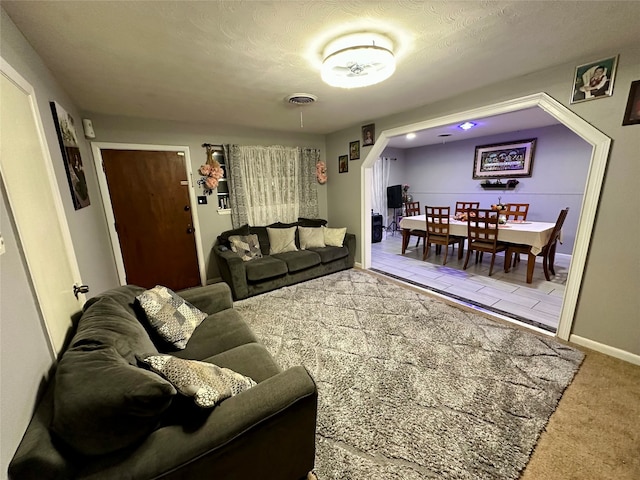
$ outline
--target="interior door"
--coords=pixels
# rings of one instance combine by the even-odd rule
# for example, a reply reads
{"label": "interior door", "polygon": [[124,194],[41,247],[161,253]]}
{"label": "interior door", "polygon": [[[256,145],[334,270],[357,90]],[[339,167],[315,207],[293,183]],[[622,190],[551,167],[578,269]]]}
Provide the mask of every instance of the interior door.
{"label": "interior door", "polygon": [[43,130],[32,87],[4,61],[0,59],[1,70],[0,83],[0,173],[6,189],[9,202],[41,314],[54,353],[60,352],[74,314],[80,311],[85,299],[83,294],[74,295],[74,286],[81,285],[80,275],[50,156],[45,143]]}
{"label": "interior door", "polygon": [[201,285],[185,161],[183,152],[102,149],[101,154],[119,242],[126,276],[126,282],[148,288],[158,285],[163,285],[175,290]]}

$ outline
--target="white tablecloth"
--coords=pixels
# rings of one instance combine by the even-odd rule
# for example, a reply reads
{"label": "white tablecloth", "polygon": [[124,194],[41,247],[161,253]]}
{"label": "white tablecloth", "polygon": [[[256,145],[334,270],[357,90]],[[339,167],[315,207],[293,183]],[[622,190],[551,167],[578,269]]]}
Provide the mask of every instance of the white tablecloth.
{"label": "white tablecloth", "polygon": [[[548,241],[550,235],[556,223],[539,222],[513,223],[509,222],[505,225],[499,226],[498,240],[504,242],[528,245],[532,245],[531,253],[537,255]],[[400,229],[419,230],[426,231],[426,216],[423,214],[410,217],[403,217],[400,223]],[[467,236],[467,222],[450,219],[450,234],[457,236]]]}

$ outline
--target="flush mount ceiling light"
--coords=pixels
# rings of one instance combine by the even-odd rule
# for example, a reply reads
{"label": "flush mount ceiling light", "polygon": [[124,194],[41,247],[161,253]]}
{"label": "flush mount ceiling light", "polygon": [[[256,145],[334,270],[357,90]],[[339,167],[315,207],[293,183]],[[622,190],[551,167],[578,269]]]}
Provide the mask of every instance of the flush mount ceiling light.
{"label": "flush mount ceiling light", "polygon": [[374,33],[358,33],[344,36],[330,42],[324,50],[321,74],[323,81],[332,86],[344,88],[355,88],[373,85],[389,78],[395,72],[395,59],[393,51],[393,45],[390,39],[383,35]]}

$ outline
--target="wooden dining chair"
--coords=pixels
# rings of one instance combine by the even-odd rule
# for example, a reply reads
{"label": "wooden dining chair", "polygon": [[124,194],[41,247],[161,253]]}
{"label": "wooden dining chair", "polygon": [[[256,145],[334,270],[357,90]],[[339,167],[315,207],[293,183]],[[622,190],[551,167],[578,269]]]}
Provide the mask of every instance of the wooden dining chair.
{"label": "wooden dining chair", "polygon": [[[405,216],[409,217],[410,216],[416,216],[421,213],[420,206],[420,202],[407,202],[403,205]],[[426,236],[426,232],[422,230],[411,230],[409,233],[410,237],[415,235],[417,238],[416,247],[418,247],[421,237],[423,240]]]}
{"label": "wooden dining chair", "polygon": [[425,206],[426,226],[426,237],[424,241],[423,256],[423,262],[429,254],[431,244],[438,246],[445,246],[445,251],[442,265],[446,265],[449,245],[453,245],[452,254],[455,249],[455,245],[459,244],[458,255],[458,259],[461,259],[464,246],[464,237],[453,236],[449,234],[450,211],[450,207],[439,207]]}
{"label": "wooden dining chair", "polygon": [[510,203],[506,205],[506,210],[502,211],[501,214],[506,215],[507,221],[511,220],[520,221],[526,221],[529,207],[529,203]]}
{"label": "wooden dining chair", "polygon": [[512,255],[517,254],[524,253],[528,254],[527,267],[527,275],[526,279],[527,283],[532,283],[534,269],[537,256],[543,257],[543,268],[546,280],[551,281],[550,273],[555,276],[554,263],[557,243],[560,238],[563,225],[569,211],[569,207],[564,208],[566,209],[561,210],[555,225],[547,242],[540,252],[536,255],[531,253],[531,246],[527,245],[509,244],[506,251],[504,268],[505,272],[509,272],[511,265],[511,259]]}
{"label": "wooden dining chair", "polygon": [[479,202],[458,202],[460,201],[456,202],[456,208],[455,206],[454,216],[458,216],[458,214],[467,212],[468,210],[473,209],[478,209],[480,204]]}
{"label": "wooden dining chair", "polygon": [[498,211],[487,209],[470,209],[467,221],[468,228],[467,231],[467,253],[463,269],[466,270],[472,250],[476,252],[476,258],[475,262],[478,263],[478,256],[485,252],[492,254],[489,275],[491,277],[497,251],[498,252],[506,250],[506,245],[498,241]]}

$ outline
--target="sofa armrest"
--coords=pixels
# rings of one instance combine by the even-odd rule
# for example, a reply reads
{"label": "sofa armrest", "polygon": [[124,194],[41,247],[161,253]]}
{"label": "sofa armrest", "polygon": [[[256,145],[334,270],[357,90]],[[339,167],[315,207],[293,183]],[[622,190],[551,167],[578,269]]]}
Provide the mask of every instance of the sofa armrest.
{"label": "sofa armrest", "polygon": [[246,276],[245,263],[237,254],[230,250],[222,250],[219,245],[215,245],[213,250],[218,266],[221,277],[230,287],[233,294],[233,299],[238,300],[248,297],[248,288]]}
{"label": "sofa armrest", "polygon": [[54,373],[46,389],[45,394],[36,409],[33,417],[9,465],[8,472],[10,480],[64,480],[75,477],[72,464],[58,449],[50,432],[49,428],[53,415],[53,395],[55,384]]}
{"label": "sofa armrest", "polygon": [[116,465],[108,466],[97,471],[82,472],[93,479],[105,479],[120,478],[123,472],[133,479],[160,478],[164,480],[175,480],[209,478],[263,478],[289,480],[302,478],[313,468],[315,455],[315,436],[317,405],[317,391],[315,383],[304,367],[296,366],[267,379],[250,389],[224,401],[212,411],[203,411],[192,425],[174,425],[163,427],[151,434],[133,455],[128,456]]}
{"label": "sofa armrest", "polygon": [[229,286],[225,283],[217,283],[201,287],[197,287],[184,290],[176,293],[200,310],[210,315],[233,307],[233,300]]}
{"label": "sofa armrest", "polygon": [[343,244],[349,249],[348,261],[351,268],[355,265],[356,243],[356,235],[351,233],[346,233]]}

